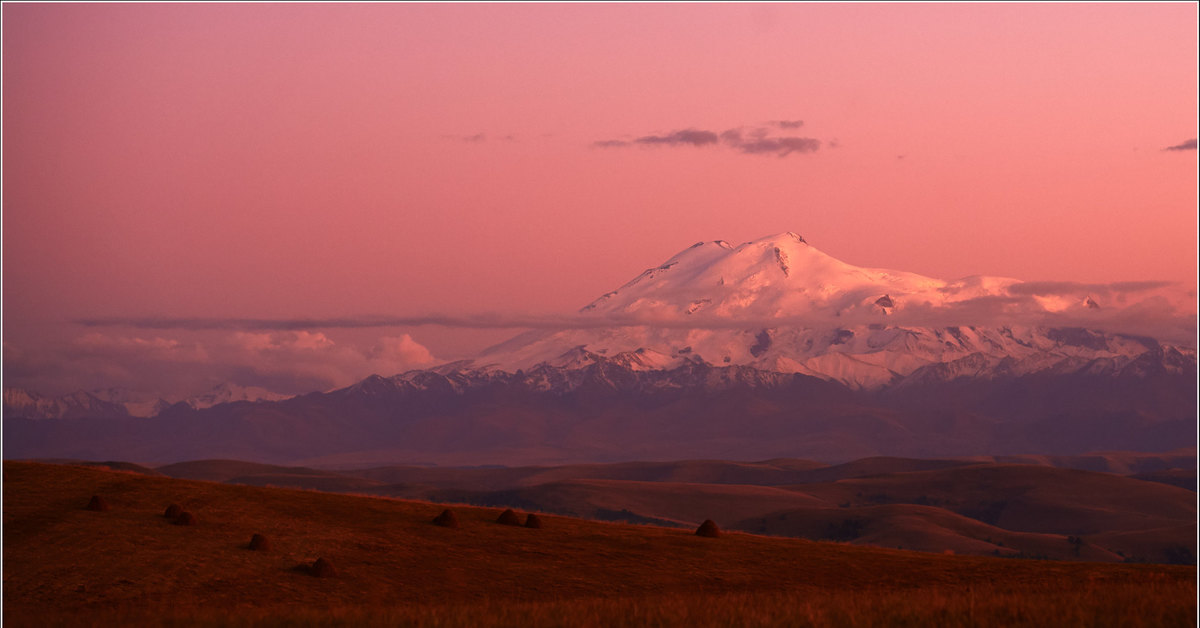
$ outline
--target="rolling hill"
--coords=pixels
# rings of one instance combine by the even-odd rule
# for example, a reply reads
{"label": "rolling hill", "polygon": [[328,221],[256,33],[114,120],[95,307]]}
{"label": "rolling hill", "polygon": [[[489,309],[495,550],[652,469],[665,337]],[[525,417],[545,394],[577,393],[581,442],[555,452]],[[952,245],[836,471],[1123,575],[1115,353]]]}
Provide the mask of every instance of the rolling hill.
{"label": "rolling hill", "polygon": [[[868,625],[898,621],[1003,620],[1016,614],[1034,623],[1080,625],[1115,616],[1148,625],[1186,621],[1194,612],[1195,569],[1185,567],[1032,561],[941,555],[731,533],[716,539],[697,538],[690,530],[602,523],[545,515],[542,530],[496,524],[497,509],[455,506],[460,526],[452,530],[429,523],[445,506],[429,503],[194,481],[75,466],[4,462],[4,620],[10,625],[172,623],[177,625],[313,623],[351,625],[427,624],[466,625],[657,623],[661,625],[743,625],[804,620],[815,625]],[[174,502],[196,515],[196,525],[170,525],[162,509]],[[332,577],[313,577],[308,567],[322,557],[336,568]],[[268,552],[246,549],[254,533],[271,539]],[[85,509],[91,495],[101,495],[111,507],[104,513]]]}

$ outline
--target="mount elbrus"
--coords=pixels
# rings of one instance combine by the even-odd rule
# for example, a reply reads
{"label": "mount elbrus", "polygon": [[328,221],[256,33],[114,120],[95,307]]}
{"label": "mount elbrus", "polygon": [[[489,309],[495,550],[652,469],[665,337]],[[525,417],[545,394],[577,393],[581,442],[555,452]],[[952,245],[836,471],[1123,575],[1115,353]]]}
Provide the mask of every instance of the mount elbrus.
{"label": "mount elbrus", "polygon": [[[594,328],[531,332],[493,348],[470,364],[511,371],[541,364],[576,368],[604,356],[638,370],[672,369],[688,362],[749,366],[762,371],[808,375],[857,388],[879,388],[915,375],[919,379],[971,376],[1021,375],[1047,371],[1066,373],[1088,368],[1112,373],[1145,367],[1137,358],[1164,362],[1167,369],[1181,369],[1193,355],[1148,338],[1089,331],[1078,327],[1049,327],[1033,323],[1046,315],[1076,315],[1080,321],[1101,308],[1090,295],[1026,295],[1012,288],[1024,283],[1010,278],[974,276],[949,282],[902,271],[854,267],[811,247],[802,237],[790,232],[733,246],[723,241],[698,243],[583,308],[580,323],[593,322]],[[953,325],[930,326],[928,322],[957,320]],[[989,325],[968,324],[974,319],[985,320]]]}
{"label": "mount elbrus", "polygon": [[975,277],[946,281],[898,271],[855,267],[828,256],[791,232],[732,246],[722,241],[698,243],[586,306],[560,329],[529,331],[465,361],[387,377],[373,376],[347,388],[275,401],[221,403],[204,409],[177,403],[151,420],[112,416],[47,420],[20,419],[5,407],[5,457],[80,457],[164,461],[216,457],[311,464],[422,463],[476,465],[691,458],[756,459],[799,457],[834,460],[873,455],[934,456],[1019,453],[1077,453],[1105,449],[1158,451],[1195,446],[1196,349],[1086,326],[1117,307],[1094,295],[1032,289],[1015,278]]}

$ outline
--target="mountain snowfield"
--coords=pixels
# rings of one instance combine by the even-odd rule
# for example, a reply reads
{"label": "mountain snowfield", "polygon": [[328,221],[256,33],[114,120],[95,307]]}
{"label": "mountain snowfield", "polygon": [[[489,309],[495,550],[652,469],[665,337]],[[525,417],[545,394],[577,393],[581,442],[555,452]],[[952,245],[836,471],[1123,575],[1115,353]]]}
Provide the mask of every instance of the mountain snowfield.
{"label": "mountain snowfield", "polygon": [[583,308],[571,329],[531,331],[484,351],[476,360],[458,364],[456,368],[509,371],[526,370],[543,363],[560,368],[581,368],[600,360],[611,360],[634,370],[672,369],[689,362],[753,367],[758,370],[809,375],[861,389],[877,388],[910,377],[982,377],[1096,369],[1118,372],[1146,354],[1167,352],[1166,366],[1195,359],[1194,349],[1165,346],[1150,338],[1038,324],[1055,315],[1085,317],[1104,307],[1091,295],[1027,295],[1011,288],[1024,282],[1012,278],[977,276],[947,281],[907,272],[851,266],[822,252],[794,233],[788,232],[733,246],[723,241],[699,242]]}

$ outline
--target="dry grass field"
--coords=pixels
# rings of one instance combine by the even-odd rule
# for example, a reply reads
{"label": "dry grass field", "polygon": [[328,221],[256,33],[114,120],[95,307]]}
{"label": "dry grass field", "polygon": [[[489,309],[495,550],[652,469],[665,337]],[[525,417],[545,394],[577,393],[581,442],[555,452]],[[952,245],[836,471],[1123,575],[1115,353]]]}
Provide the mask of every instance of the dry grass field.
{"label": "dry grass field", "polygon": [[[220,484],[74,466],[4,462],[4,623],[13,626],[96,625],[250,625],[607,626],[620,625],[757,626],[998,625],[1195,626],[1196,568],[1164,565],[1056,562],[933,554],[730,533],[715,539],[697,537],[688,530],[595,522],[545,515],[542,530],[495,524],[500,509],[453,506],[460,524],[455,530],[430,523],[445,505],[360,496]],[[171,502],[196,515],[195,526],[172,526],[162,513]],[[335,577],[317,578],[297,568],[323,557],[337,568]],[[246,548],[254,534],[266,535],[272,546],[267,552]],[[104,513],[84,509],[92,495],[101,495],[111,508]]]}

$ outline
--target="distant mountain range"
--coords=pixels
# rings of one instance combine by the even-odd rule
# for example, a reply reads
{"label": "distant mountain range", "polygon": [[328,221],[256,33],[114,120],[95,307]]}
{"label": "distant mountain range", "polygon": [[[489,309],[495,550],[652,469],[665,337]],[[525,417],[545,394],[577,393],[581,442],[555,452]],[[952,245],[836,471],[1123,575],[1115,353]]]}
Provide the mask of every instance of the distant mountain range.
{"label": "distant mountain range", "polygon": [[[5,417],[37,419],[91,418],[148,417],[155,416],[175,405],[161,398],[136,394],[124,389],[112,388],[90,391],[80,391],[60,396],[46,396],[20,388],[5,388],[3,395],[3,409]],[[195,409],[205,409],[219,404],[240,401],[278,401],[289,397],[258,387],[250,387],[227,383],[221,383],[206,392],[189,397],[176,403]]]}
{"label": "distant mountain range", "polygon": [[[934,456],[1029,453],[1067,454],[1106,449],[1169,450],[1196,445],[1196,349],[1141,336],[1046,323],[1086,322],[1111,306],[1092,294],[1072,294],[1069,288],[1035,289],[1013,278],[973,277],[949,282],[905,272],[849,266],[815,249],[796,234],[786,233],[735,246],[720,241],[698,243],[590,304],[559,328],[528,331],[469,360],[387,377],[375,375],[344,389],[284,399],[260,389],[217,389],[202,399],[156,407],[154,420],[133,418],[128,406],[87,393],[49,400],[21,391],[5,391],[5,457],[111,458],[157,462],[220,456],[278,463],[354,463],[521,464],[689,458],[757,459],[801,457],[832,461],[875,455]],[[981,324],[940,324],[963,319]]]}

